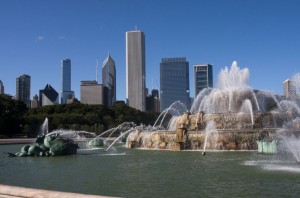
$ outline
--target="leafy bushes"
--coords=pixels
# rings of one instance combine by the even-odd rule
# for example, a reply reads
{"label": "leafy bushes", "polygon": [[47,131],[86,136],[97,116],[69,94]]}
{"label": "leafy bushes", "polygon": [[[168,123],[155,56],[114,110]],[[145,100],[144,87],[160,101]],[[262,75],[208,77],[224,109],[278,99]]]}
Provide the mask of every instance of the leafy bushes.
{"label": "leafy bushes", "polygon": [[138,125],[142,123],[148,125],[153,125],[159,114],[151,112],[142,112],[121,103],[116,104],[110,107],[108,107],[101,105],[91,105],[76,103],[47,106],[31,109],[27,109],[25,104],[19,101],[14,100],[10,97],[5,95],[0,95],[0,135],[11,137],[16,134],[23,133],[30,137],[35,137],[39,132],[41,126],[46,118],[48,118],[49,124],[49,132],[58,129],[63,129],[82,130],[92,132],[101,133],[106,130],[119,125],[124,122],[133,122]]}

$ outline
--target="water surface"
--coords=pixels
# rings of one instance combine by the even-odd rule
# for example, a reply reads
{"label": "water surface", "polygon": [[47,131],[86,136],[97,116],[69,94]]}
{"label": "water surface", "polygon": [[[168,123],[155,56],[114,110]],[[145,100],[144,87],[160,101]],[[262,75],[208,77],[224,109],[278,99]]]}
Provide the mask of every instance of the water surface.
{"label": "water surface", "polygon": [[127,149],[119,147],[113,152],[104,152],[104,149],[78,151],[79,155],[55,157],[7,157],[3,152],[18,152],[23,145],[0,145],[1,156],[0,161],[0,183],[17,186],[72,192],[89,194],[124,197],[268,197],[298,197],[300,193],[300,166],[290,157],[278,155],[261,155],[254,152],[209,152],[206,156],[202,156],[200,152],[185,151],[181,152]]}

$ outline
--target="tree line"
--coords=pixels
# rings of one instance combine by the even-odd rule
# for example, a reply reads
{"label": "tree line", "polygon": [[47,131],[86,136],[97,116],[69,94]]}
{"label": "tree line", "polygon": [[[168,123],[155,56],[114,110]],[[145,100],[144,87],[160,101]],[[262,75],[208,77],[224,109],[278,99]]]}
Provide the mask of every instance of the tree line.
{"label": "tree line", "polygon": [[96,132],[97,135],[109,129],[117,126],[125,122],[133,122],[138,125],[142,124],[149,125],[153,125],[159,114],[154,112],[142,112],[126,105],[127,104],[118,103],[110,107],[102,105],[94,105],[82,104],[79,102],[74,102],[70,104],[65,104],[46,106],[28,109],[22,101],[15,100],[10,96],[2,94],[0,97],[0,137],[14,137],[19,136],[36,137],[40,131],[42,125],[46,118],[48,118],[48,122],[49,132],[59,129],[65,129],[85,131],[92,132]]}

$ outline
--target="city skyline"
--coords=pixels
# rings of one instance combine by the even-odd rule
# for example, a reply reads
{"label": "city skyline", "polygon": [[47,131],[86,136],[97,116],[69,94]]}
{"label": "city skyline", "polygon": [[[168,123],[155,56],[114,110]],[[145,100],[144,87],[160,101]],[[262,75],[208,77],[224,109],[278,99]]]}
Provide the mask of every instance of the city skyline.
{"label": "city skyline", "polygon": [[[104,60],[108,52],[113,56],[116,63],[117,77],[117,100],[125,100],[126,96],[125,75],[126,63],[125,32],[135,30],[135,26],[146,34],[146,88],[159,88],[159,64],[162,57],[185,57],[189,60],[191,97],[195,97],[193,84],[193,65],[198,64],[211,63],[214,67],[214,85],[216,85],[219,71],[226,66],[230,67],[232,62],[236,60],[241,68],[249,67],[250,73],[249,85],[254,89],[268,90],[283,96],[283,82],[299,72],[300,28],[298,21],[300,14],[297,9],[300,5],[299,1],[240,1],[234,0],[224,1],[218,0],[208,1],[204,0],[187,2],[183,1],[153,1],[149,2],[132,0],[124,1],[92,1],[87,2],[79,1],[31,1],[25,2],[13,0],[9,1],[3,0],[0,10],[0,20],[1,24],[0,39],[1,43],[0,50],[1,55],[0,64],[1,73],[0,78],[5,88],[5,93],[15,96],[15,78],[23,74],[31,75],[31,98],[48,83],[52,85],[54,89],[60,90],[60,61],[67,58],[72,59],[72,89],[75,93],[75,98],[80,98],[80,81],[88,79],[95,79],[95,73],[96,59]],[[187,13],[179,12],[183,4]]]}

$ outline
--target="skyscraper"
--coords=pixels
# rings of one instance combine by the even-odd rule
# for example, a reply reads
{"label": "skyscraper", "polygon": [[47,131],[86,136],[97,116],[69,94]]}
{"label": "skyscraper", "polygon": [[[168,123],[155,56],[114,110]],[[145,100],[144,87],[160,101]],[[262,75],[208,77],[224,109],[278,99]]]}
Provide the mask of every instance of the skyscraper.
{"label": "skyscraper", "polygon": [[74,93],[75,92],[71,91],[71,61],[70,59],[66,59],[61,61],[61,80],[62,84],[61,97],[61,104],[66,104],[68,99],[70,99],[74,98]]}
{"label": "skyscraper", "polygon": [[163,58],[160,64],[160,91],[161,89],[160,98],[160,107],[161,113],[165,109],[169,107],[173,102],[179,101],[184,104],[185,104],[188,109],[190,105],[190,101],[189,78],[189,62],[186,61],[186,58]]}
{"label": "skyscraper", "polygon": [[159,91],[157,89],[153,89],[151,93],[151,95],[147,95],[146,98],[146,111],[159,112],[160,112],[160,106]]}
{"label": "skyscraper", "polygon": [[40,98],[39,102],[40,102],[39,106],[54,105],[59,103],[59,95],[57,91],[49,84],[47,84],[44,89],[39,91],[39,98]]}
{"label": "skyscraper", "polygon": [[283,82],[284,90],[284,95],[286,99],[291,99],[289,100],[295,99],[297,94],[296,95],[296,90],[295,85],[294,85],[292,80],[288,79]]}
{"label": "skyscraper", "polygon": [[39,103],[38,96],[36,95],[32,97],[34,98],[33,99],[31,104],[31,108],[36,108],[40,106]]}
{"label": "skyscraper", "polygon": [[16,99],[22,101],[29,107],[31,106],[30,95],[30,83],[31,77],[29,75],[23,74],[23,75],[17,78],[16,79]]}
{"label": "skyscraper", "polygon": [[199,92],[200,92],[205,88],[212,88],[213,86],[213,69],[211,64],[197,64],[195,65],[194,66],[194,77],[195,99]]}
{"label": "skyscraper", "polygon": [[93,80],[91,81],[81,81],[80,90],[80,99],[81,103],[86,104],[103,104],[103,86],[102,84],[98,84],[97,81]]}
{"label": "skyscraper", "polygon": [[104,97],[104,104],[110,106],[116,102],[116,72],[115,63],[114,61],[109,54],[107,58],[104,61],[102,67],[102,82],[103,86],[107,88],[107,93]]}
{"label": "skyscraper", "polygon": [[144,111],[146,110],[146,96],[145,92],[146,87],[145,78],[145,36],[143,32],[138,30],[126,32],[126,92],[127,104],[131,107]]}
{"label": "skyscraper", "polygon": [[0,81],[0,94],[4,94],[4,86],[1,80]]}

